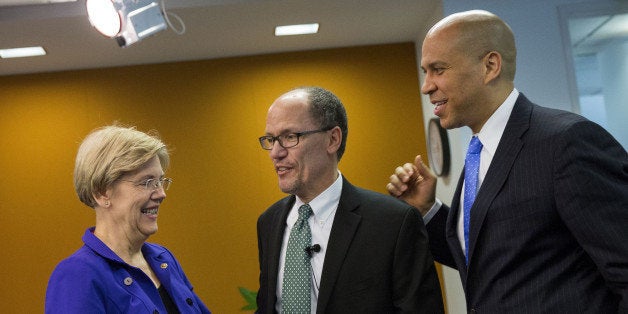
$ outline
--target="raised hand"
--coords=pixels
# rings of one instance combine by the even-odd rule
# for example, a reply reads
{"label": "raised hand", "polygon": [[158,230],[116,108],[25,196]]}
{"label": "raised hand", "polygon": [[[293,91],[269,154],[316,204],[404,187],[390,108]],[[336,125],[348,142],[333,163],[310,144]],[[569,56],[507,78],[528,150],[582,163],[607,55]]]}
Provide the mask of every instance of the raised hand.
{"label": "raised hand", "polygon": [[390,176],[390,181],[386,187],[388,191],[391,195],[396,197],[419,209],[422,215],[426,214],[435,202],[436,177],[423,162],[420,155],[417,155],[413,163],[407,163],[396,168],[394,174]]}

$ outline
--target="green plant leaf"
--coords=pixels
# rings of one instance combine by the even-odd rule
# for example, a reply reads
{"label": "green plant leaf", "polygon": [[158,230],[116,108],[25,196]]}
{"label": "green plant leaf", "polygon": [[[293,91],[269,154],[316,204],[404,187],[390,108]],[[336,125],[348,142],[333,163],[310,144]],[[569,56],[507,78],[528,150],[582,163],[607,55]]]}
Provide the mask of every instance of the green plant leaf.
{"label": "green plant leaf", "polygon": [[256,302],[257,292],[249,290],[243,287],[238,287],[240,293],[246,302],[247,304],[243,307],[241,309],[242,311],[249,310],[256,310],[257,306]]}

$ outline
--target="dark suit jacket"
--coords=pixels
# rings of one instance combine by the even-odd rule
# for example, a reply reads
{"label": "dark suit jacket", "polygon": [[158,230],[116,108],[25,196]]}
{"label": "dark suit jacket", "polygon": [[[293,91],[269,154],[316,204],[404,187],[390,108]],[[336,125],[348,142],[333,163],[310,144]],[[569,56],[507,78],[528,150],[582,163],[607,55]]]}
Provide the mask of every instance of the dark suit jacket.
{"label": "dark suit jacket", "polygon": [[494,157],[471,210],[469,240],[470,252],[469,265],[467,269],[456,231],[463,175],[460,177],[451,208],[444,206],[427,225],[432,253],[436,260],[459,270],[466,296],[468,311],[474,310],[478,313],[612,313],[628,311],[628,157],[625,150],[601,127],[575,114],[538,106],[532,103],[521,94],[516,102]]}
{"label": "dark suit jacket", "polygon": [[[429,252],[426,231],[417,209],[392,197],[358,188],[343,178],[343,188],[331,231],[321,277],[317,313],[443,313],[443,307],[440,287],[433,260]],[[295,201],[295,196],[288,196],[270,207],[257,219],[260,271],[260,287],[257,299],[258,313],[275,313],[277,279],[282,241],[288,213]]]}

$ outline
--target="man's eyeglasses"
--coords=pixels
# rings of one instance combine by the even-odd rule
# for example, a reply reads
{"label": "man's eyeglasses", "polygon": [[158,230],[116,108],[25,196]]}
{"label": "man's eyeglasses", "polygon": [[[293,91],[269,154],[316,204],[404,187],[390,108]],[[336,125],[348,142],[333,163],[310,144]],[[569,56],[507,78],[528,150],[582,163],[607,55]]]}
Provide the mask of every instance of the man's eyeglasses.
{"label": "man's eyeglasses", "polygon": [[274,136],[263,136],[258,138],[262,148],[266,150],[270,150],[273,148],[275,141],[278,141],[279,145],[284,148],[290,148],[298,145],[300,137],[305,135],[323,132],[333,129],[333,127],[328,127],[323,129],[299,132],[291,133],[282,135]]}
{"label": "man's eyeglasses", "polygon": [[130,182],[145,189],[145,190],[152,191],[156,190],[161,187],[165,190],[168,190],[170,186],[173,181],[171,178],[163,178],[159,179],[148,179],[144,181],[138,182],[127,180],[120,179],[120,181]]}

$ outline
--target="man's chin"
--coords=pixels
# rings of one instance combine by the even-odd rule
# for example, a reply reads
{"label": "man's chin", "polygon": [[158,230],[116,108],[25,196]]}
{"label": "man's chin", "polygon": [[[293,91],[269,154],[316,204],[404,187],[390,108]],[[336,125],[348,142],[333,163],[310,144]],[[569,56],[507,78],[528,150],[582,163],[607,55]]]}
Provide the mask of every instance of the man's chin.
{"label": "man's chin", "polygon": [[281,191],[287,194],[295,194],[294,192],[296,191],[295,186],[292,184],[282,184],[282,182],[279,182],[279,187]]}

